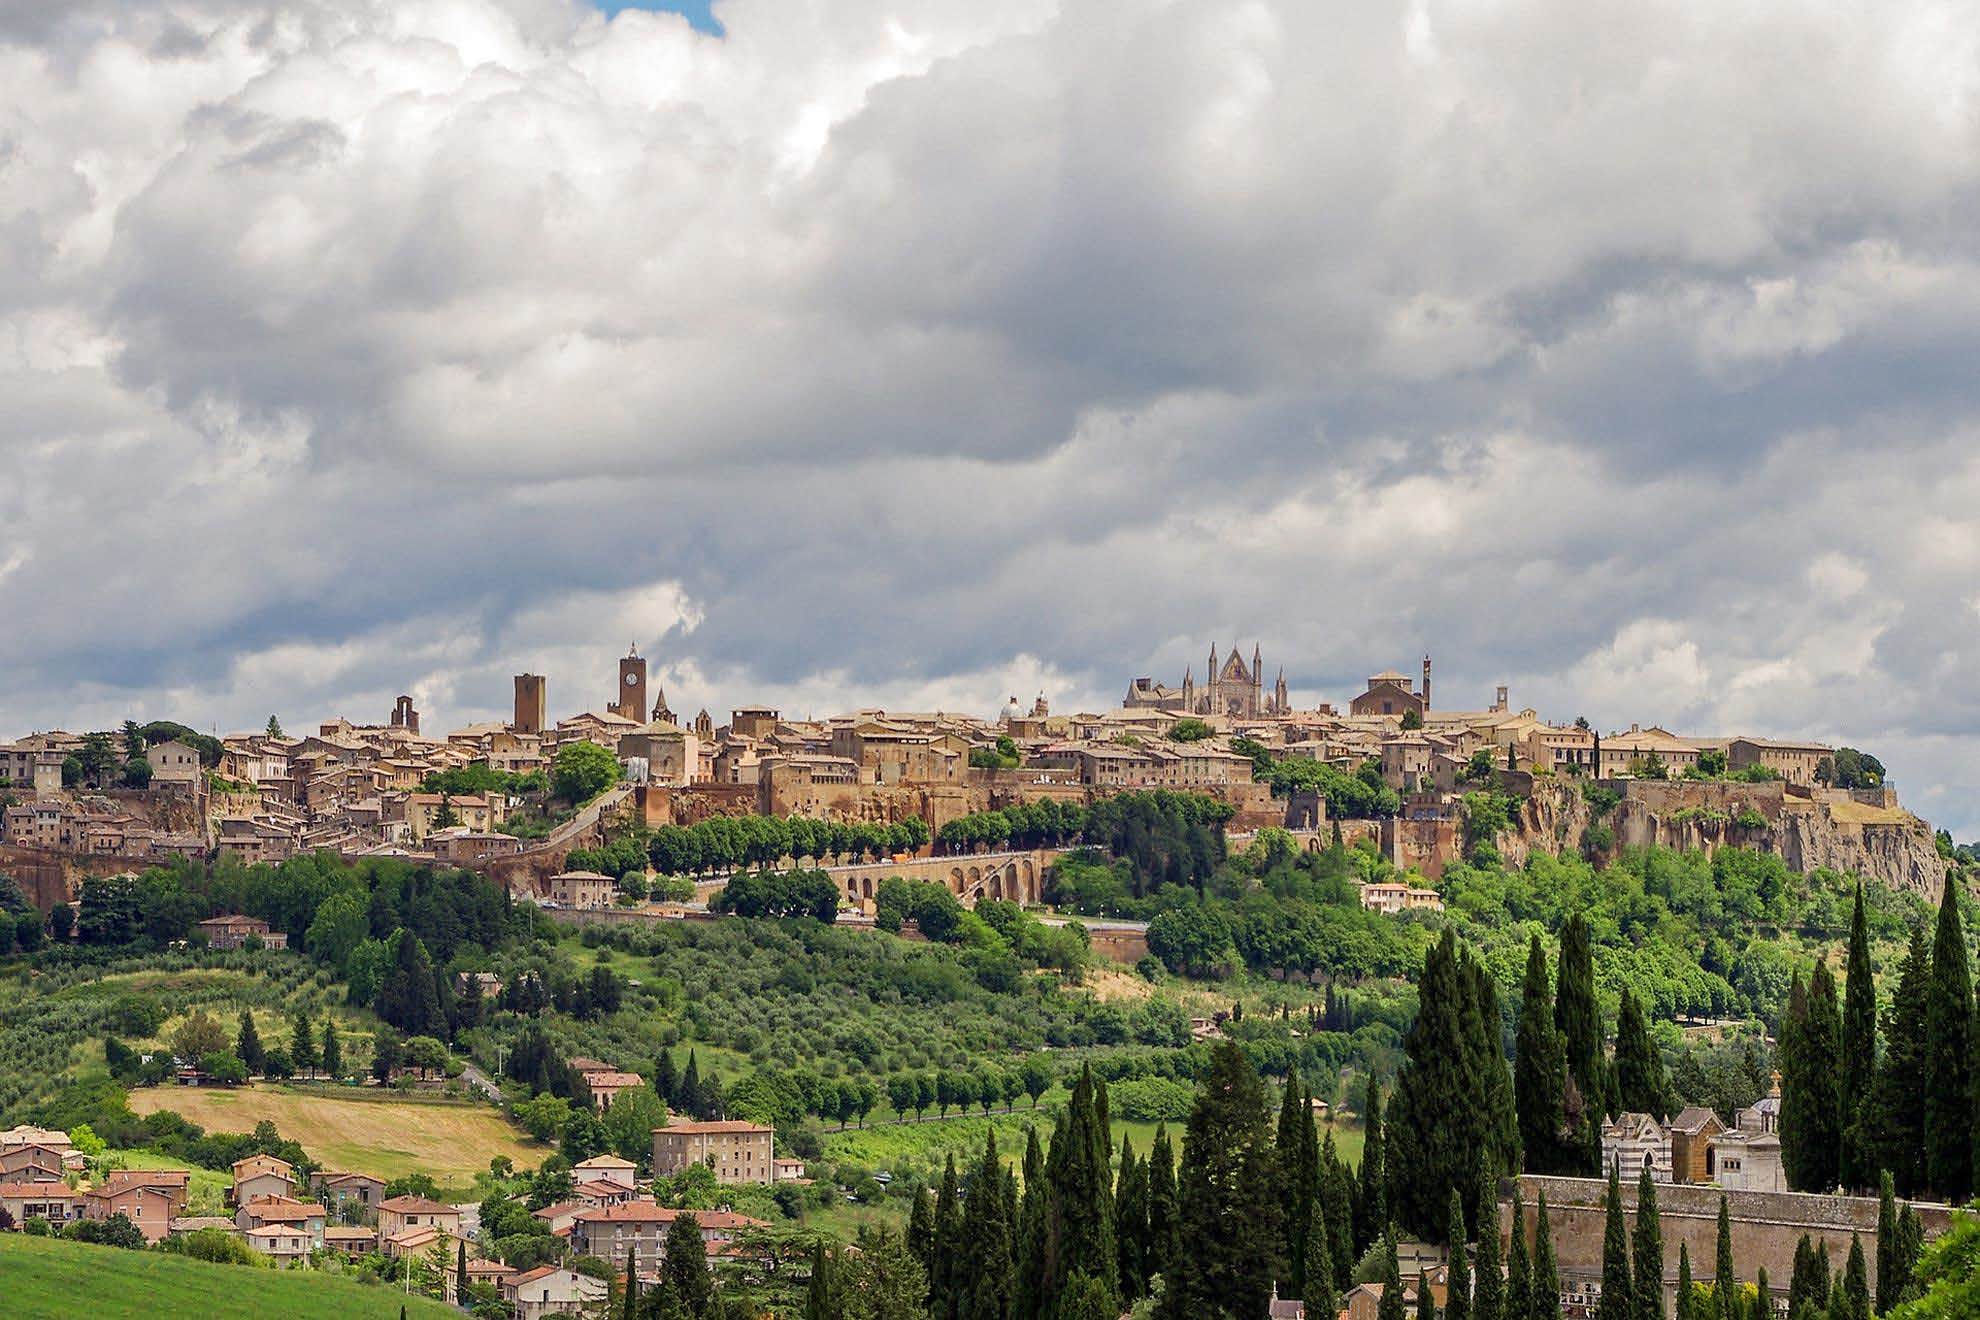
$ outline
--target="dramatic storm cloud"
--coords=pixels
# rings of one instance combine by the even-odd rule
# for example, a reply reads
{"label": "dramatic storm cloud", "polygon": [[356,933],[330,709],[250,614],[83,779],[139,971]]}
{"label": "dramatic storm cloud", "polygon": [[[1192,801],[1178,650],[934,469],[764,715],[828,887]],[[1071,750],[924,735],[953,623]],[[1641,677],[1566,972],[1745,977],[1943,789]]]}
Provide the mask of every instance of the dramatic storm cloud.
{"label": "dramatic storm cloud", "polygon": [[1980,831],[1980,644],[1980,21],[1970,4],[1245,0],[722,0],[716,36],[677,16],[545,0],[0,0],[0,733],[168,716],[219,729],[383,715],[405,690],[444,728],[503,709],[512,671],[546,671],[557,711],[601,704],[627,641],[656,658],[676,710],[763,700],[820,712],[865,702],[981,711],[1043,688],[1059,708],[1113,702],[1135,673],[1175,680],[1214,643],[1260,641],[1302,703],[1349,696],[1363,674],[1436,653],[1440,704],[1483,705],[1496,681],[1552,718],[1840,739],[1881,753],[1911,805],[1968,836]]}

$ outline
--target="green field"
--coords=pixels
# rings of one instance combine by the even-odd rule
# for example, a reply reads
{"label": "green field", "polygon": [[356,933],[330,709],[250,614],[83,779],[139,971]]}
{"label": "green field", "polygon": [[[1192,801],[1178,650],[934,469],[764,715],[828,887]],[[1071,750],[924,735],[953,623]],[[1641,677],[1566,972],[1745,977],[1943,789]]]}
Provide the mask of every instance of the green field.
{"label": "green field", "polygon": [[61,1320],[85,1314],[96,1320],[259,1320],[276,1315],[289,1320],[342,1320],[369,1317],[391,1320],[403,1305],[409,1320],[435,1320],[460,1313],[436,1302],[317,1273],[217,1265],[151,1252],[101,1247],[10,1233],[0,1235],[0,1309],[12,1320]]}

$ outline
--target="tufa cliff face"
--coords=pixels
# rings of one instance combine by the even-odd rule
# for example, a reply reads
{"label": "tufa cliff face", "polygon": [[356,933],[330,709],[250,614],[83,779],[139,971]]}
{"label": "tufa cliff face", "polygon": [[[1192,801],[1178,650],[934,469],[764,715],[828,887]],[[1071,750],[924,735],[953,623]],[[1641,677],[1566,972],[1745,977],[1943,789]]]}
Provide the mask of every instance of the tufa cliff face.
{"label": "tufa cliff face", "polygon": [[1609,785],[1622,796],[1599,820],[1576,782],[1539,780],[1520,814],[1521,836],[1500,849],[1509,862],[1521,861],[1535,848],[1557,853],[1581,853],[1586,830],[1596,825],[1597,862],[1609,860],[1623,847],[1654,846],[1710,853],[1726,845],[1777,853],[1796,872],[1826,867],[1938,900],[1946,873],[1928,824],[1897,805],[1894,793],[1793,788],[1780,782],[1753,784],[1712,781],[1615,781]]}

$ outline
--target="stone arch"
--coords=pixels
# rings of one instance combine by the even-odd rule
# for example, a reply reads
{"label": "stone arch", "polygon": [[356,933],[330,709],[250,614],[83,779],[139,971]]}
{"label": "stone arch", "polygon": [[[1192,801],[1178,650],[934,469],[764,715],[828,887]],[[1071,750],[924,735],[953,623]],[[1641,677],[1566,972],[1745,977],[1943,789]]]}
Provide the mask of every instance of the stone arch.
{"label": "stone arch", "polygon": [[949,874],[949,884],[953,892],[959,895],[963,893],[965,886],[965,877],[961,867],[952,867]]}
{"label": "stone arch", "polygon": [[864,898],[871,899],[875,897],[875,887],[873,877],[869,875],[862,878],[861,883]]}

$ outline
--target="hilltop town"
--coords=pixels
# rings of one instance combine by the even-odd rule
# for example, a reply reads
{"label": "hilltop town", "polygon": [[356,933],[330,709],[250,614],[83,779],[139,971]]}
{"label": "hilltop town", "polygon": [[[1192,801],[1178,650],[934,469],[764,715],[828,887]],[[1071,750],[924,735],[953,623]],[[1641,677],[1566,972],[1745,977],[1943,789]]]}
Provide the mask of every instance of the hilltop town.
{"label": "hilltop town", "polygon": [[[1534,848],[1600,857],[1646,843],[1710,850],[1730,842],[1779,852],[1794,869],[1830,866],[1933,896],[1945,868],[1929,828],[1901,807],[1876,758],[1853,749],[1746,733],[1677,733],[1653,724],[1603,732],[1581,719],[1552,722],[1497,687],[1489,703],[1449,708],[1433,703],[1430,657],[1417,678],[1383,669],[1343,703],[1293,709],[1282,669],[1267,689],[1260,647],[1249,658],[1212,647],[1201,683],[1190,669],[1177,687],[1137,676],[1115,709],[1055,715],[1044,693],[1028,704],[1012,697],[997,715],[869,709],[800,720],[769,706],[738,706],[719,726],[706,708],[687,718],[673,711],[636,648],[620,659],[603,701],[553,722],[546,676],[516,675],[511,719],[430,731],[408,695],[378,724],[326,719],[309,732],[266,729],[211,737],[167,720],[96,733],[36,732],[0,746],[0,861],[51,902],[82,872],[227,852],[246,863],[275,862],[309,851],[424,859],[491,870],[545,897],[571,849],[601,844],[616,824],[655,828],[729,816],[801,817],[877,829],[874,857],[941,847],[955,823],[1026,802],[1088,803],[1126,790],[1167,789],[1207,794],[1231,806],[1235,829],[1275,827],[1372,843],[1398,867],[1431,879],[1481,840],[1516,861]],[[590,792],[557,793],[556,768],[581,743],[610,754]]]}

